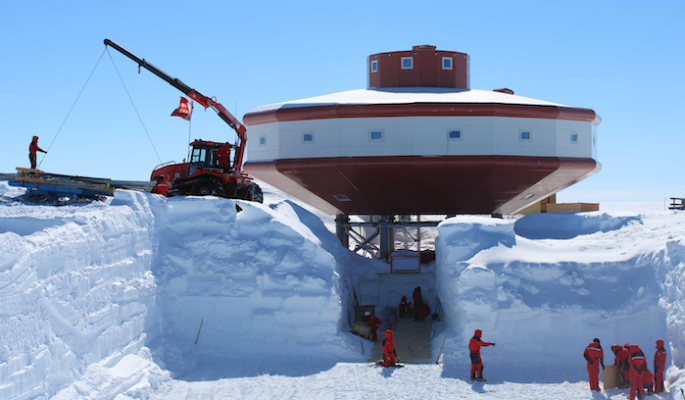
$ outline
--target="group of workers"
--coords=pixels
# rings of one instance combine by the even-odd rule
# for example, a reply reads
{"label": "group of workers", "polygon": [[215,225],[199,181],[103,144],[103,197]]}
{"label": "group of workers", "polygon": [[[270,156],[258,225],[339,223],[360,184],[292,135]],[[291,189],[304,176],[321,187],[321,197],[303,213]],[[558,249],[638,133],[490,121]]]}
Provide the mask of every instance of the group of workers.
{"label": "group of workers", "polygon": [[[412,303],[407,301],[407,296],[402,296],[399,306],[399,316],[401,317],[414,316],[415,321],[423,321],[430,313],[430,309],[427,303],[423,302],[423,297],[421,293],[421,287],[417,286],[414,290],[412,297],[414,301],[414,307],[412,307]],[[382,323],[381,319],[372,314],[368,310],[365,313],[365,318],[371,329],[371,334],[369,340],[373,341],[377,341],[377,331],[380,327]]]}
{"label": "group of workers", "polygon": [[[611,349],[615,356],[614,364],[621,370],[619,387],[630,387],[630,393],[628,399],[634,400],[637,394],[639,400],[646,394],[660,393],[664,391],[664,374],[667,356],[663,340],[659,339],[656,343],[656,351],[654,357],[654,374],[649,370],[645,355],[637,344],[612,345]],[[604,355],[599,338],[595,338],[587,347],[584,352],[589,376],[590,389],[594,391],[601,391],[598,377],[601,365],[604,370]],[[495,346],[495,342],[486,342],[481,339],[482,333],[481,329],[476,329],[469,343],[471,366],[471,380],[480,381],[486,381],[483,377],[483,365],[479,349],[490,345]],[[423,300],[420,287],[416,286],[413,294],[414,306],[403,295],[399,307],[399,317],[413,316],[417,322],[429,315],[429,307]],[[382,345],[384,358],[379,364],[387,367],[396,365],[397,357],[392,330],[387,329]],[[367,312],[366,317],[372,332],[370,340],[377,341],[377,330],[381,324],[381,320]]]}
{"label": "group of workers", "polygon": [[[431,313],[428,304],[423,301],[423,297],[421,293],[421,287],[417,286],[414,290],[413,295],[414,305],[412,308],[412,303],[407,301],[407,296],[402,296],[399,308],[399,317],[413,316],[416,321],[422,321]],[[396,352],[395,343],[392,330],[388,329],[385,332],[385,338],[382,343],[382,347],[384,358],[379,364],[387,367],[396,366],[398,361]],[[369,311],[365,311],[365,318],[371,329],[369,340],[373,341],[377,341],[377,331],[380,327],[382,323],[381,319],[373,315]]]}
{"label": "group of workers", "polygon": [[402,295],[401,301],[399,305],[399,316],[404,317],[413,316],[416,321],[421,321],[425,319],[430,313],[430,309],[427,303],[424,302],[420,286],[416,286],[412,295],[414,301],[414,305],[412,308],[412,303],[407,301],[407,297]]}
{"label": "group of workers", "polygon": [[[630,393],[627,399],[635,399],[636,394],[640,400],[646,394],[660,393],[664,391],[664,373],[667,356],[663,340],[659,339],[656,343],[656,351],[654,357],[654,374],[649,370],[645,355],[637,344],[612,345],[611,349],[615,356],[615,364],[621,371],[620,377],[622,381],[619,387],[630,387]],[[600,391],[598,377],[600,364],[604,370],[603,353],[599,338],[595,338],[584,351],[584,356],[587,361],[587,367],[591,390]]]}

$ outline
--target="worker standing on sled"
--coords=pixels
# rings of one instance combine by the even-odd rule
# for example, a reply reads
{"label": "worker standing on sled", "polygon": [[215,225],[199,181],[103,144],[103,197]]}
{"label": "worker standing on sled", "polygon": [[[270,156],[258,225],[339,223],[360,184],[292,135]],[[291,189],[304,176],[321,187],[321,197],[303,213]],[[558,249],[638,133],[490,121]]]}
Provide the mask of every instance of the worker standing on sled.
{"label": "worker standing on sled", "polygon": [[643,378],[643,373],[647,366],[646,359],[643,352],[641,350],[637,345],[632,344],[627,347],[630,353],[630,376],[631,386],[629,399],[635,399],[636,390],[637,390],[638,398],[640,399],[644,398]]}
{"label": "worker standing on sled", "polygon": [[614,365],[618,367],[621,372],[622,383],[618,387],[625,387],[629,386],[630,379],[629,376],[629,364],[628,366],[629,353],[627,349],[620,345],[612,345],[611,349],[615,355],[615,361]]}
{"label": "worker standing on sled", "polygon": [[664,391],[664,373],[666,362],[667,357],[667,353],[664,347],[664,341],[660,339],[656,341],[656,350],[654,357],[654,381],[655,385],[654,389],[654,393],[660,393]]}
{"label": "worker standing on sled", "polygon": [[603,351],[600,344],[600,340],[598,338],[594,338],[592,343],[590,343],[584,352],[584,357],[587,361],[587,369],[589,374],[590,388],[595,391],[600,391],[598,377],[600,364],[604,370],[603,355]]}
{"label": "worker standing on sled", "polygon": [[482,361],[480,355],[480,348],[491,345],[495,347],[495,343],[485,342],[481,340],[482,331],[480,329],[476,329],[472,338],[471,338],[469,343],[470,357],[472,365],[471,370],[471,380],[485,381],[482,375],[483,367]]}
{"label": "worker standing on sled", "polygon": [[38,145],[38,136],[33,136],[32,142],[30,143],[29,150],[29,158],[31,165],[31,169],[36,169],[36,155],[37,151],[39,151],[47,154],[47,151],[42,150]]}
{"label": "worker standing on sled", "polygon": [[385,333],[385,338],[382,342],[382,350],[384,355],[384,359],[380,364],[387,367],[395,366],[397,357],[395,343],[393,336],[393,332],[389,329]]}

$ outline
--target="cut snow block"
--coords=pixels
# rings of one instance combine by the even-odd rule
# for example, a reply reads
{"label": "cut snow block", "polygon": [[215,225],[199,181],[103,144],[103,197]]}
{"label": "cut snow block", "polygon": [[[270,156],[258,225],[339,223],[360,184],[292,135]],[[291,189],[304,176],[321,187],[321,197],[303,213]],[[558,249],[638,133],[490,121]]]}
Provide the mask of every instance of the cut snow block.
{"label": "cut snow block", "polygon": [[364,338],[369,339],[371,335],[372,331],[371,327],[367,324],[369,323],[359,321],[355,321],[352,328],[352,333],[356,334]]}
{"label": "cut snow block", "polygon": [[620,370],[617,366],[613,365],[606,365],[603,371],[603,382],[604,390],[615,388],[617,388],[621,382],[621,375]]}

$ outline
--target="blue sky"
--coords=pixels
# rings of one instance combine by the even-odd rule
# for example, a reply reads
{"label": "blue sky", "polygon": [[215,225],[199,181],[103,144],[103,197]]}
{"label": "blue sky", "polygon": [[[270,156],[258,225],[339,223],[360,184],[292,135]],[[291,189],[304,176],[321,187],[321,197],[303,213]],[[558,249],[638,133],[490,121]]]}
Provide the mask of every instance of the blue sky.
{"label": "blue sky", "polygon": [[[471,56],[471,88],[476,89],[512,88],[517,95],[593,109],[602,117],[598,141],[601,172],[560,193],[557,201],[661,201],[668,197],[685,197],[683,100],[685,53],[685,1],[664,1],[652,4],[642,1],[501,1],[479,2],[443,1],[354,1],[340,2],[226,1],[180,2],[176,1],[62,2],[4,2],[0,23],[0,73],[4,95],[0,100],[3,121],[0,172],[13,173],[16,166],[28,166],[27,148],[31,137],[38,134],[43,150],[52,145],[40,168],[45,171],[145,181],[160,161],[180,160],[186,156],[188,137],[232,142],[236,135],[211,111],[196,108],[190,131],[186,121],[168,116],[178,104],[180,92],[145,70],[138,76],[137,65],[114,50],[103,54],[105,38],[109,38],[207,96],[213,96],[240,119],[247,112],[262,105],[366,87],[366,57],[373,53],[411,49],[413,45],[430,44],[441,50],[465,52]],[[94,69],[93,75],[75,106],[74,102]],[[117,73],[117,69],[133,100],[132,105]]]}

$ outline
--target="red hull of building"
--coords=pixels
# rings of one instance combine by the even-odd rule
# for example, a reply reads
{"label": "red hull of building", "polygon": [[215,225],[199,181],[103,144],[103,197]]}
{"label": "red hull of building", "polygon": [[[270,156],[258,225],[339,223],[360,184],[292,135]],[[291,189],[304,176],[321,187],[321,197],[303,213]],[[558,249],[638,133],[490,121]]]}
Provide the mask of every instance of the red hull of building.
{"label": "red hull of building", "polygon": [[[265,162],[248,163],[244,166],[247,172],[315,206],[327,203],[340,214],[355,215],[402,215],[509,214],[598,172],[601,167],[594,159],[546,157],[483,156],[442,156],[436,157],[394,156],[388,157],[322,158],[316,159],[288,159]],[[296,184],[285,187],[283,183],[284,175]],[[336,197],[345,199],[340,195],[348,197],[350,201],[340,201]]]}

